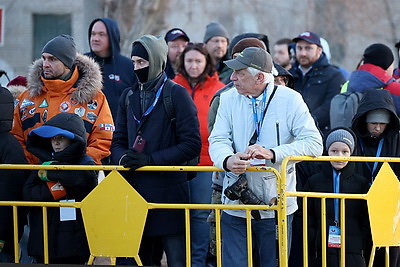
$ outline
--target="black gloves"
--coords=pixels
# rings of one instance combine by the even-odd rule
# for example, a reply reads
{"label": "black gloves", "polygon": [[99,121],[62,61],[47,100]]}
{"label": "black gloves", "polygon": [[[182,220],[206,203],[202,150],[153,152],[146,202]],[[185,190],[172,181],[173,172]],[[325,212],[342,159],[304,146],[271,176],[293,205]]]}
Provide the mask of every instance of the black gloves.
{"label": "black gloves", "polygon": [[133,148],[130,148],[126,153],[121,160],[121,165],[122,165],[126,168],[130,168],[134,170],[140,167],[148,165],[151,165],[151,157],[148,155],[141,153],[137,152],[137,150]]}

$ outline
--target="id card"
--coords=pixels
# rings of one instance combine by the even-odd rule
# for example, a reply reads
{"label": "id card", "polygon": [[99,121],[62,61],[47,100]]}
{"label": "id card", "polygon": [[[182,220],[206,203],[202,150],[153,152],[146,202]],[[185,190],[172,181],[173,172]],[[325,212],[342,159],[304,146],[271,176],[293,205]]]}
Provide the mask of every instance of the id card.
{"label": "id card", "polygon": [[253,166],[265,166],[265,159],[261,159],[253,158],[255,159],[250,159],[250,165]]}
{"label": "id card", "polygon": [[340,248],[341,246],[341,236],[340,227],[336,226],[330,226],[329,228],[328,243],[328,247],[336,248]]}
{"label": "id card", "polygon": [[[76,208],[72,207],[60,207],[60,221],[69,221],[76,220]],[[74,198],[69,200],[60,200],[60,202],[75,202]]]}

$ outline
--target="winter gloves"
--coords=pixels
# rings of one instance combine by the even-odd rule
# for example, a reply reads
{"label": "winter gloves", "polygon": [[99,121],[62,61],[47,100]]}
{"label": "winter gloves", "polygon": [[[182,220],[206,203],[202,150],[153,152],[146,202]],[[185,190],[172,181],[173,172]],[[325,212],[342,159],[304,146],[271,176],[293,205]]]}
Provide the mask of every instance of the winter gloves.
{"label": "winter gloves", "polygon": [[139,153],[136,149],[132,148],[125,153],[120,162],[120,164],[124,166],[126,168],[131,168],[131,170],[135,170],[140,167],[153,164],[150,156],[143,153]]}

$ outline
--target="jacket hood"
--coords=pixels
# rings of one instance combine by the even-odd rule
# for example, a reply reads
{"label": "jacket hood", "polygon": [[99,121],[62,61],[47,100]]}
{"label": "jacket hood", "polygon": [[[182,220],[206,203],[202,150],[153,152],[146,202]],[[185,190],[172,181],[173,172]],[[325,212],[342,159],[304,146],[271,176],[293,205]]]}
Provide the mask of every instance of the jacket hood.
{"label": "jacket hood", "polygon": [[160,75],[164,70],[166,66],[167,57],[168,51],[168,47],[164,39],[160,36],[145,35],[133,42],[133,46],[137,42],[143,45],[147,52],[149,57],[149,66],[148,81],[150,81],[160,76]]}
{"label": "jacket hood", "polygon": [[[99,90],[103,89],[102,80],[102,75],[98,64],[92,59],[87,56],[78,53],[74,62],[74,66],[78,68],[79,76],[78,80],[74,86],[77,89],[72,93],[72,97],[76,99],[78,103],[84,103],[89,101],[95,97]],[[44,84],[41,78],[43,70],[43,59],[37,59],[30,68],[28,78],[28,89],[30,97],[34,97],[38,96],[42,93]]]}
{"label": "jacket hood", "polygon": [[0,132],[8,132],[11,130],[12,126],[13,119],[14,105],[14,99],[11,93],[7,88],[3,87],[0,86]]}
{"label": "jacket hood", "polygon": [[[83,120],[77,115],[73,113],[60,113],[53,117],[43,125],[31,131],[28,136],[27,141],[27,147],[28,151],[35,155],[42,161],[56,160],[60,162],[66,162],[70,163],[79,161],[85,154],[87,142],[86,139],[86,132]],[[50,140],[53,136],[61,135],[73,141],[69,146],[62,151],[53,153],[53,151]]]}
{"label": "jacket hood", "polygon": [[[93,27],[93,26],[97,21],[101,21],[104,23],[107,30],[109,41],[111,53],[112,56],[116,56],[120,54],[120,34],[117,22],[115,20],[108,18],[99,18],[94,20],[93,20],[89,27],[88,31],[88,35],[89,45],[90,43],[91,32]],[[96,54],[90,48],[90,53],[92,57],[96,57]]]}
{"label": "jacket hood", "polygon": [[357,136],[363,136],[368,135],[366,119],[366,114],[370,111],[378,109],[385,109],[390,112],[390,121],[383,135],[387,135],[393,133],[398,133],[400,129],[400,126],[398,118],[396,114],[394,103],[389,91],[382,89],[369,89],[364,92],[363,97],[357,110],[357,112],[353,119],[352,124],[352,128]]}

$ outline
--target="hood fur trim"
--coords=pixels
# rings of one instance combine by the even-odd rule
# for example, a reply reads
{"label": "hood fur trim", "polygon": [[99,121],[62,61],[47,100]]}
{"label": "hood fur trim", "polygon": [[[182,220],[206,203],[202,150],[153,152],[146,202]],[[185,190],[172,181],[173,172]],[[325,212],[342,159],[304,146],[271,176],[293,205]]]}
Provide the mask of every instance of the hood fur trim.
{"label": "hood fur trim", "polygon": [[[79,74],[78,80],[76,84],[77,86],[76,90],[72,93],[72,97],[76,99],[78,103],[84,103],[89,101],[93,99],[99,91],[101,91],[103,87],[102,80],[102,76],[99,65],[92,59],[87,56],[78,53],[75,60],[74,65],[78,68]],[[42,93],[43,81],[42,82],[41,77],[43,70],[43,59],[38,59],[34,61],[30,68],[28,78],[28,90],[31,97],[35,97],[38,96]]]}

